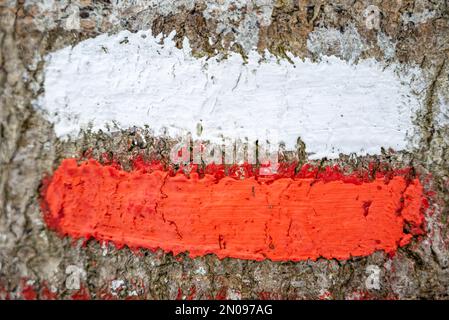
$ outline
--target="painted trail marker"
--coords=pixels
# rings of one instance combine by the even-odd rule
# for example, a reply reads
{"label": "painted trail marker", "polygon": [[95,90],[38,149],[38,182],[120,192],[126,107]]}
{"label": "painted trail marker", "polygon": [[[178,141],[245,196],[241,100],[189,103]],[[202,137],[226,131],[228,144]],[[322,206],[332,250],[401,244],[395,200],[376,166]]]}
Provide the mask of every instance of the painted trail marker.
{"label": "painted trail marker", "polygon": [[[393,252],[400,246],[408,244],[414,234],[420,234],[423,221],[423,190],[418,179],[408,180],[404,175],[380,176],[369,183],[360,178],[342,175],[335,170],[328,170],[327,174],[317,179],[317,172],[304,172],[266,180],[261,177],[252,177],[244,179],[220,176],[213,172],[201,178],[193,171],[188,178],[182,172],[174,175],[159,169],[153,170],[142,168],[128,172],[90,160],[79,165],[75,159],[66,159],[56,171],[43,196],[47,222],[53,229],[76,238],[91,238],[136,248],[161,249],[177,253],[188,251],[192,258],[214,252],[219,258],[228,257],[259,260],[267,258],[274,260],[301,260],[323,258],[347,259],[353,256],[366,256],[377,250]],[[411,229],[404,232],[405,224]]]}
{"label": "painted trail marker", "polygon": [[256,52],[250,53],[246,65],[240,55],[232,54],[224,60],[191,57],[188,41],[184,41],[184,49],[177,49],[169,36],[162,45],[159,38],[152,38],[150,31],[137,33],[123,32],[113,36],[103,35],[83,41],[76,46],[64,48],[49,55],[45,70],[45,93],[37,105],[45,111],[49,120],[53,122],[58,136],[76,136],[80,130],[91,125],[93,130],[105,129],[107,124],[115,123],[119,128],[140,127],[148,125],[158,133],[165,129],[172,136],[195,133],[198,123],[203,127],[202,139],[220,143],[222,138],[270,139],[272,132],[277,132],[288,149],[294,149],[299,136],[305,143],[310,159],[335,158],[341,153],[380,154],[381,147],[401,150],[407,148],[407,136],[413,133],[412,117],[419,106],[419,100],[413,93],[407,77],[396,74],[393,67],[387,68],[374,60],[362,61],[355,66],[332,56],[319,63],[292,57],[293,65],[285,60],[278,60],[267,53],[265,60]]}
{"label": "painted trail marker", "polygon": [[[379,154],[382,148],[407,149],[408,137],[413,131],[413,115],[421,104],[404,77],[374,61],[362,61],[355,66],[331,56],[318,63],[292,57],[293,64],[266,54],[265,59],[253,51],[245,64],[239,55],[232,54],[225,60],[193,58],[186,40],[183,49],[176,48],[170,37],[162,43],[144,31],[136,33],[124,32],[111,36],[103,35],[50,54],[45,69],[45,93],[36,104],[54,124],[57,136],[76,138],[82,128],[104,129],[113,122],[120,129],[149,125],[158,134],[164,131],[174,137],[191,132],[194,136],[199,124],[202,128],[201,139],[219,143],[223,138],[272,140],[275,131],[288,149],[294,149],[299,136],[304,141],[310,159],[335,158],[341,153]],[[347,259],[353,256],[366,256],[377,250],[393,252],[422,230],[424,200],[423,189],[418,179],[410,179],[399,173],[376,177],[370,181],[343,175],[331,168],[326,169],[330,176],[317,178],[318,172],[283,175],[265,179],[259,176],[242,179],[218,176],[215,171],[200,178],[194,171],[188,178],[183,174],[171,175],[165,170],[136,169],[128,172],[90,160],[79,165],[74,159],[66,159],[55,172],[43,194],[43,206],[47,223],[61,234],[113,242],[118,245],[166,250],[176,253],[188,251],[192,257],[213,253],[219,256],[247,259],[298,260],[325,258]]]}

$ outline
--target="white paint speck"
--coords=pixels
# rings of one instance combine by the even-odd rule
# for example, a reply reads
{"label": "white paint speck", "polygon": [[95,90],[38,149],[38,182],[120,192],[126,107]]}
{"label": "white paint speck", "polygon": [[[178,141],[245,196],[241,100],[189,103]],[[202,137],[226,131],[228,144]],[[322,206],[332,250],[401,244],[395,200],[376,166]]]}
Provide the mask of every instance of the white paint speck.
{"label": "white paint speck", "polygon": [[108,244],[107,242],[103,242],[101,245],[102,252],[102,256],[106,256],[108,253]]}
{"label": "white paint speck", "polygon": [[276,133],[289,149],[294,149],[299,136],[305,143],[309,158],[338,157],[339,153],[378,154],[382,147],[400,150],[407,148],[408,135],[413,131],[412,119],[420,103],[410,86],[410,80],[400,75],[394,66],[387,67],[373,60],[366,60],[353,64],[335,57],[323,57],[319,63],[292,57],[293,65],[285,60],[279,60],[267,53],[263,59],[258,53],[251,51],[246,65],[239,54],[231,54],[227,59],[209,58],[196,59],[191,54],[188,41],[184,40],[184,49],[176,49],[171,35],[160,45],[161,37],[153,38],[148,30],[135,33],[125,31],[112,36],[102,35],[52,53],[46,58],[45,77],[45,94],[35,103],[54,124],[58,137],[76,137],[82,129],[100,130],[149,126],[158,134],[165,132],[174,137],[195,131],[199,122],[203,126],[202,138],[221,143],[222,138],[270,139],[270,133]]}
{"label": "white paint speck", "polygon": [[79,30],[80,28],[80,16],[79,7],[75,6],[71,6],[67,11],[69,12],[69,15],[65,21],[65,26],[64,26],[66,30]]}
{"label": "white paint speck", "polygon": [[381,13],[379,8],[378,7],[373,5],[369,5],[365,10],[364,12],[365,22],[366,28],[369,30],[376,29],[374,30],[379,30],[380,28],[380,17],[381,17],[380,13]]}
{"label": "white paint speck", "polygon": [[124,280],[113,280],[111,283],[111,289],[114,291],[118,290],[120,288],[125,284]]}
{"label": "white paint speck", "polygon": [[380,273],[381,271],[379,267],[375,265],[368,265],[366,269],[366,273],[369,275],[365,281],[365,285],[368,290],[380,290]]}
{"label": "white paint speck", "polygon": [[86,274],[85,270],[80,267],[76,265],[70,265],[66,267],[65,273],[68,275],[66,279],[65,286],[66,284],[66,289],[71,290],[79,290],[81,286],[81,280],[86,278]]}
{"label": "white paint speck", "polygon": [[232,289],[228,289],[227,292],[227,296],[226,298],[230,300],[241,300],[242,296],[241,298],[241,293],[238,291]]}
{"label": "white paint speck", "polygon": [[195,272],[196,274],[201,275],[203,276],[207,274],[207,270],[202,266],[201,266],[199,267],[195,270]]}
{"label": "white paint speck", "polygon": [[136,290],[131,290],[133,291],[129,291],[128,294],[130,296],[138,296],[138,294]]}

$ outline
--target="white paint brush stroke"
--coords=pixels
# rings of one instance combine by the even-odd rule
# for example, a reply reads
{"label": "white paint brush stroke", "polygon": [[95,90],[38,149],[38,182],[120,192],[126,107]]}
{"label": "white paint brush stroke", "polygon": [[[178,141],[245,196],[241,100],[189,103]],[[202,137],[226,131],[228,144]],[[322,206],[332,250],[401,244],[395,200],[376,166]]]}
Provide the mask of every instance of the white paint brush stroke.
{"label": "white paint brush stroke", "polygon": [[392,68],[386,68],[373,60],[366,60],[354,65],[334,57],[324,58],[318,63],[291,57],[293,64],[266,54],[264,62],[258,53],[251,51],[246,65],[237,53],[223,60],[192,57],[188,41],[184,40],[184,49],[177,49],[171,38],[173,34],[161,44],[161,37],[153,38],[150,31],[134,33],[125,31],[115,35],[102,35],[52,53],[47,58],[45,72],[45,92],[37,104],[54,124],[58,137],[75,136],[90,125],[93,130],[105,129],[108,123],[114,122],[122,128],[148,125],[158,133],[166,129],[168,134],[175,136],[189,131],[195,134],[197,124],[201,122],[203,129],[202,138],[217,142],[223,137],[236,138],[271,138],[278,132],[278,138],[286,144],[287,149],[294,149],[298,136],[304,141],[310,159],[338,157],[339,153],[379,154],[382,147],[400,150],[407,147],[407,135],[413,132],[412,119],[420,104],[407,81],[403,81]]}

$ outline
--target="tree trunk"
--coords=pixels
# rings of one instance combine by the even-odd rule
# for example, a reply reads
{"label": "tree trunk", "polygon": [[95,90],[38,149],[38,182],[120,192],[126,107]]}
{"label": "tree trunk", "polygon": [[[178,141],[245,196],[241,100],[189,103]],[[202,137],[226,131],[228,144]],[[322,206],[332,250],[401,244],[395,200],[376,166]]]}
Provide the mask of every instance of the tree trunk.
{"label": "tree trunk", "polygon": [[[36,0],[1,0],[0,8],[0,299],[92,298],[97,299],[136,297],[140,299],[263,298],[296,299],[387,299],[447,298],[449,293],[449,254],[447,243],[449,194],[447,190],[449,173],[449,6],[447,1],[402,0],[393,2],[360,0],[323,1],[319,0],[237,1],[208,1],[122,1],[67,0],[45,5]],[[389,64],[415,65],[422,69],[421,84],[417,89],[423,98],[422,108],[416,114],[413,150],[409,152],[386,153],[377,157],[339,158],[339,163],[362,167],[374,160],[403,163],[415,169],[427,191],[431,192],[426,218],[425,234],[416,238],[407,246],[399,248],[393,256],[380,250],[368,256],[342,260],[321,258],[316,261],[284,262],[242,260],[231,258],[219,259],[214,254],[192,259],[185,253],[175,256],[160,251],[120,249],[91,240],[86,243],[59,236],[47,227],[40,208],[40,191],[44,177],[52,174],[63,158],[88,156],[98,159],[108,152],[126,169],[134,155],[143,154],[167,159],[171,141],[167,138],[156,138],[148,129],[127,130],[112,134],[87,132],[75,139],[66,141],[56,137],[52,126],[33,103],[44,93],[45,57],[49,53],[103,33],[115,33],[122,30],[138,31],[150,28],[154,35],[176,31],[175,41],[181,48],[184,37],[188,38],[194,55],[200,57],[235,51],[244,56],[255,46],[259,52],[267,50],[281,59],[288,59],[288,53],[315,61],[322,55],[333,55],[353,63],[369,58]],[[306,160],[303,150],[288,156],[301,161]]]}

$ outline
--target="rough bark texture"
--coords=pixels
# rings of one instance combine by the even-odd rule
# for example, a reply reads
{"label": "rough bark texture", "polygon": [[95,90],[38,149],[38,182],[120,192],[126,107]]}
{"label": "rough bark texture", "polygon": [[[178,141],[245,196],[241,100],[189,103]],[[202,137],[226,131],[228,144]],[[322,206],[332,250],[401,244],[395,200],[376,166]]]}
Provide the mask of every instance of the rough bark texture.
{"label": "rough bark texture", "polygon": [[[449,3],[445,1],[404,0],[400,1],[354,0],[326,1],[317,0],[241,1],[180,1],[74,1],[0,0],[0,298],[121,298],[130,297],[151,299],[170,298],[280,298],[284,299],[431,298],[447,299],[449,295],[449,262],[447,217],[449,213],[449,109]],[[150,28],[155,34],[176,31],[180,47],[185,36],[190,40],[194,53],[199,56],[237,51],[244,56],[249,49],[268,50],[279,57],[288,59],[286,52],[316,60],[322,54],[335,55],[350,61],[371,57],[386,63],[416,64],[424,70],[423,84],[424,106],[417,116],[415,139],[418,147],[411,152],[385,153],[376,159],[414,166],[427,189],[434,192],[427,215],[426,234],[391,257],[380,251],[366,258],[354,258],[346,261],[326,260],[295,262],[257,262],[234,259],[219,260],[214,254],[192,260],[186,253],[178,256],[144,250],[133,252],[126,248],[118,250],[111,245],[102,245],[95,241],[73,243],[67,238],[62,239],[45,227],[39,205],[39,189],[44,175],[52,172],[64,157],[89,155],[99,159],[104,152],[109,153],[126,167],[133,156],[140,154],[153,158],[166,159],[171,141],[167,138],[154,138],[148,129],[139,129],[110,134],[86,132],[74,141],[62,142],[57,139],[51,126],[33,106],[33,102],[43,91],[43,59],[47,53],[105,32],[115,32],[125,29],[134,31]],[[374,158],[342,156],[337,162],[362,167]],[[302,149],[296,154],[286,155],[304,161],[306,157]]]}

